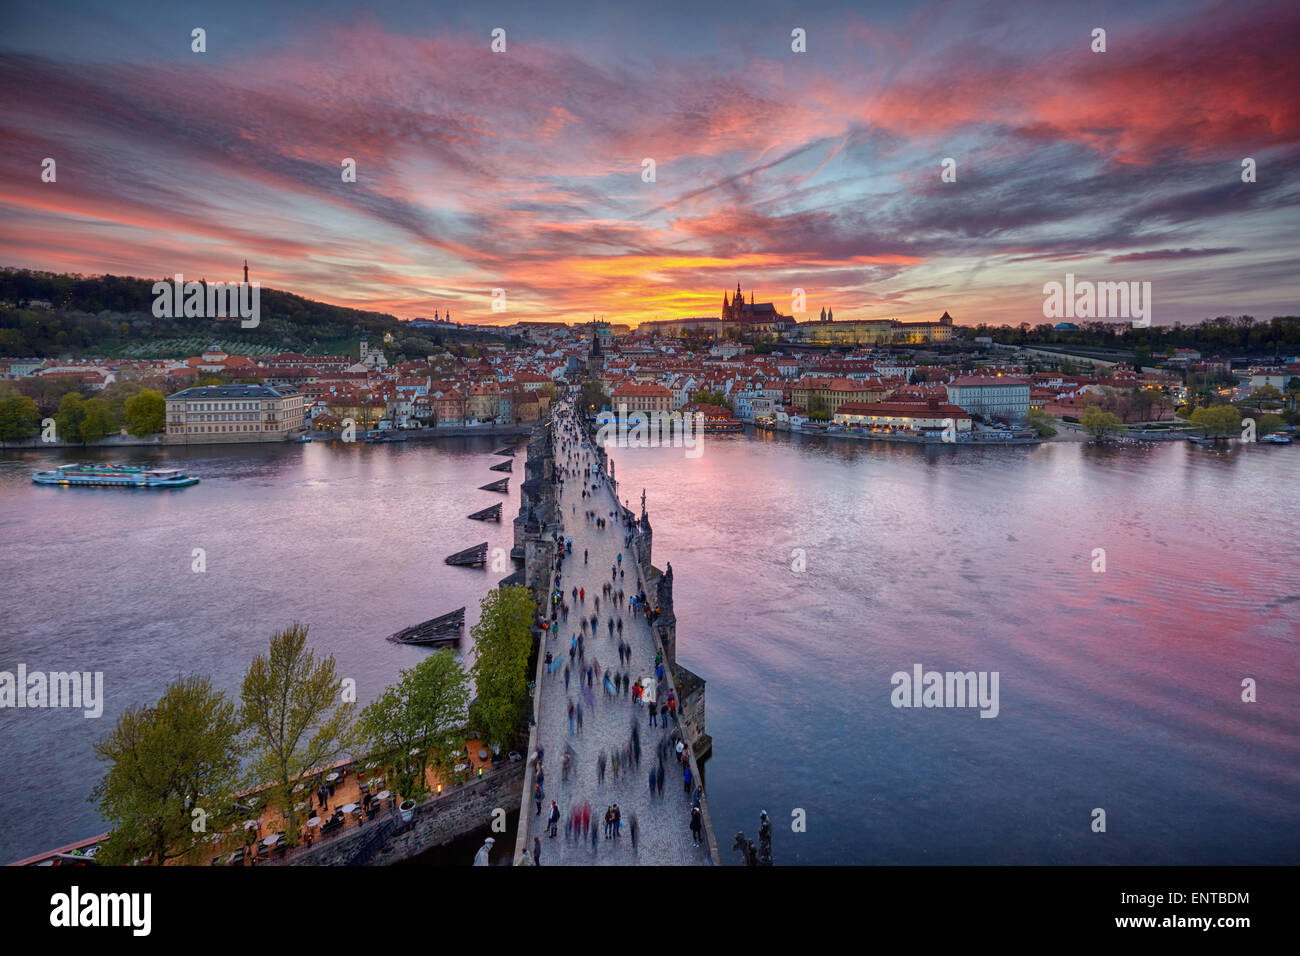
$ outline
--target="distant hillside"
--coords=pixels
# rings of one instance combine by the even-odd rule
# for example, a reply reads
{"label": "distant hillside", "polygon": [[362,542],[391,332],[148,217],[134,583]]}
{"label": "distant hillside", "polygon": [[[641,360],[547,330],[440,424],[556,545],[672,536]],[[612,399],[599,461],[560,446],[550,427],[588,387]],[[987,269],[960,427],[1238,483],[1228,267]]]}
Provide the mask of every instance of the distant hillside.
{"label": "distant hillside", "polygon": [[396,340],[387,350],[395,355],[421,356],[437,350],[443,343],[485,339],[482,335],[450,330],[427,333],[413,330],[392,315],[330,305],[266,287],[260,287],[260,324],[255,328],[243,329],[237,319],[157,318],[153,315],[153,282],[164,280],[111,276],[86,276],[0,268],[0,356],[69,357],[95,356],[158,358],[191,355],[210,341],[224,341],[232,352],[261,355],[285,350],[321,354],[347,350],[364,333],[378,346],[387,332]]}

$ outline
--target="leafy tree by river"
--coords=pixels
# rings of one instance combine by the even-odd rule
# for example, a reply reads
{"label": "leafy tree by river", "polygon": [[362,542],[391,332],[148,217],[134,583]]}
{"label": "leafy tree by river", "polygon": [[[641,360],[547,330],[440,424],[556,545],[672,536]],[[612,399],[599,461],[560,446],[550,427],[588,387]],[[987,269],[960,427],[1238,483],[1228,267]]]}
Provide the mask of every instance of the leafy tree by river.
{"label": "leafy tree by river", "polygon": [[1241,414],[1237,408],[1229,405],[1221,405],[1207,408],[1198,408],[1191,415],[1191,422],[1202,430],[1206,437],[1221,437],[1240,432]]}
{"label": "leafy tree by river", "polygon": [[513,747],[527,717],[528,701],[528,665],[533,645],[532,628],[537,611],[531,592],[521,584],[493,590],[483,599],[479,622],[470,630],[475,642],[476,659],[472,669],[477,695],[471,719],[486,741],[506,749]]}
{"label": "leafy tree by river", "polygon": [[0,398],[0,441],[18,441],[30,438],[40,430],[40,415],[35,401],[29,397],[21,395],[13,395]]}
{"label": "leafy tree by river", "polygon": [[1056,435],[1056,430],[1053,426],[1054,418],[1041,409],[1030,409],[1026,416],[1027,422],[1035,431],[1039,438],[1049,438]]}
{"label": "leafy tree by river", "polygon": [[1080,422],[1085,431],[1091,438],[1104,441],[1123,427],[1121,419],[1113,413],[1102,410],[1096,406],[1089,406],[1082,415]]}
{"label": "leafy tree by river", "polygon": [[289,816],[285,832],[286,842],[291,846],[298,840],[299,831],[293,787],[309,771],[333,763],[350,750],[355,740],[353,715],[355,704],[342,702],[334,657],[329,654],[317,662],[314,652],[306,647],[308,627],[295,623],[287,630],[273,634],[267,654],[255,657],[242,683],[240,715],[253,753],[255,778],[270,782],[272,798]]}
{"label": "leafy tree by river", "polygon": [[165,398],[160,392],[144,388],[126,400],[124,407],[124,415],[129,433],[138,437],[150,435],[163,430],[165,426]]}
{"label": "leafy tree by river", "polygon": [[128,864],[145,857],[159,867],[172,859],[195,863],[210,847],[209,836],[234,824],[234,810],[227,796],[241,787],[239,729],[235,706],[224,694],[213,689],[207,677],[193,676],[172,683],[153,707],[127,708],[112,731],[94,746],[95,755],[110,768],[90,796],[113,828],[97,860],[110,865]]}
{"label": "leafy tree by river", "polygon": [[440,651],[426,658],[412,668],[401,672],[399,680],[364,709],[360,716],[361,731],[369,750],[394,771],[391,780],[394,790],[405,798],[418,801],[427,791],[426,772],[430,750],[435,751],[435,763],[441,770],[449,769],[452,754],[460,752],[470,693],[468,675],[451,651]]}

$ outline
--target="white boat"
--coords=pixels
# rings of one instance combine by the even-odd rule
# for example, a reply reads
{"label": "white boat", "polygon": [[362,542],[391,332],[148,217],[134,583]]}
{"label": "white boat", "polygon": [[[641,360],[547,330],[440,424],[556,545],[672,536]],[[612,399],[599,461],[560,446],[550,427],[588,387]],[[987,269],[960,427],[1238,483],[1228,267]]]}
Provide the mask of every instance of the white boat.
{"label": "white boat", "polygon": [[198,484],[199,478],[187,475],[175,468],[147,468],[113,465],[72,464],[62,466],[56,470],[36,472],[33,476],[34,483],[66,487],[79,486],[110,487],[177,488]]}

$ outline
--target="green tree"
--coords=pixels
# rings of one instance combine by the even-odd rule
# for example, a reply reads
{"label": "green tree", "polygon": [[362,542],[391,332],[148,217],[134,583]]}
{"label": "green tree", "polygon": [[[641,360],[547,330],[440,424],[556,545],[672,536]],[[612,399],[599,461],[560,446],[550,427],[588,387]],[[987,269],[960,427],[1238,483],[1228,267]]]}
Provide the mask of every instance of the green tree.
{"label": "green tree", "polygon": [[95,442],[117,432],[119,427],[115,420],[110,406],[107,400],[96,396],[84,402],[84,418],[80,426],[81,438],[83,442]]}
{"label": "green tree", "polygon": [[1250,397],[1255,401],[1280,401],[1282,398],[1282,392],[1274,386],[1270,385],[1265,385],[1253,390]]}
{"label": "green tree", "polygon": [[1053,426],[1054,418],[1042,409],[1030,409],[1027,413],[1026,418],[1028,423],[1040,438],[1049,438],[1056,435],[1056,430]]}
{"label": "green tree", "polygon": [[1104,441],[1122,428],[1122,422],[1118,416],[1110,412],[1104,411],[1096,406],[1089,406],[1084,412],[1080,420],[1080,424],[1091,438]]}
{"label": "green tree", "polygon": [[691,400],[698,403],[707,404],[724,407],[730,407],[726,396],[723,391],[716,389],[712,390],[702,389],[692,393]]}
{"label": "green tree", "polygon": [[1228,405],[1221,405],[1195,409],[1191,416],[1191,422],[1202,430],[1205,437],[1220,437],[1240,432],[1241,413],[1235,407]]}
{"label": "green tree", "polygon": [[810,419],[816,421],[824,421],[829,420],[830,416],[824,396],[814,394],[809,397],[807,412]]}
{"label": "green tree", "polygon": [[130,381],[119,381],[106,386],[98,395],[107,401],[111,409],[115,421],[121,422],[126,419],[125,404],[128,399],[142,390],[142,386],[138,382]]}
{"label": "green tree", "polygon": [[1265,413],[1258,418],[1257,425],[1257,435],[1262,437],[1271,433],[1282,427],[1285,423],[1284,418],[1280,415],[1273,413]]}
{"label": "green tree", "polygon": [[213,847],[208,838],[233,824],[235,812],[230,796],[242,785],[238,722],[234,704],[205,677],[193,676],[172,683],[154,707],[126,709],[113,730],[93,746],[97,758],[109,767],[89,798],[114,826],[98,858],[103,864],[122,865],[147,857],[150,864],[160,866],[173,859],[196,863]]}
{"label": "green tree", "polygon": [[150,435],[160,431],[165,427],[165,399],[162,394],[153,390],[145,389],[125,400],[125,418],[129,433],[138,437]]}
{"label": "green tree", "polygon": [[333,655],[327,655],[318,662],[306,643],[309,628],[295,622],[287,630],[273,634],[267,654],[255,657],[242,683],[240,716],[253,753],[255,778],[271,783],[273,801],[289,815],[285,840],[292,846],[298,839],[298,830],[293,787],[306,773],[337,761],[354,744],[354,704],[341,702]]}
{"label": "green tree", "polygon": [[39,411],[34,400],[28,396],[12,395],[0,399],[0,441],[18,441],[32,437],[39,431],[40,421]]}
{"label": "green tree", "polygon": [[438,766],[446,768],[464,740],[463,731],[470,694],[468,675],[450,650],[432,654],[412,668],[401,672],[398,682],[387,689],[361,712],[359,724],[368,748],[391,768],[395,791],[407,799],[418,800],[427,791],[426,771],[431,750]]}
{"label": "green tree", "polygon": [[528,664],[533,645],[532,628],[537,611],[531,592],[521,584],[491,591],[482,601],[479,622],[470,630],[475,642],[476,657],[472,670],[477,696],[471,719],[487,742],[506,748],[513,747],[526,718],[528,703]]}
{"label": "green tree", "polygon": [[86,417],[85,401],[79,393],[69,392],[62,397],[55,418],[57,439],[68,442],[83,442],[82,425]]}

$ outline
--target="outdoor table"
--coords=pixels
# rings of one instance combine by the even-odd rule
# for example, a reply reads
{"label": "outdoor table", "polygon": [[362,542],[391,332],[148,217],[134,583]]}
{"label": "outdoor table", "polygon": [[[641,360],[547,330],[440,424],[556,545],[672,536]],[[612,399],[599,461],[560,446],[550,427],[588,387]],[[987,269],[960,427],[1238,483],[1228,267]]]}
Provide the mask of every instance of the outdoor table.
{"label": "outdoor table", "polygon": [[467,769],[467,765],[462,763],[463,764],[456,764],[453,770],[457,773],[460,773]]}
{"label": "outdoor table", "polygon": [[263,839],[262,844],[268,847],[272,846],[280,840],[279,834],[273,834]]}
{"label": "outdoor table", "polygon": [[314,816],[306,821],[306,826],[309,828],[314,828],[318,826],[321,822],[319,816]]}
{"label": "outdoor table", "polygon": [[327,775],[325,779],[330,782],[335,782],[339,776],[337,772],[332,772]]}
{"label": "outdoor table", "polygon": [[479,760],[487,760],[488,757],[488,753],[486,749],[480,749],[478,752]]}
{"label": "outdoor table", "polygon": [[245,821],[243,825],[245,830],[249,830],[257,828],[260,824],[260,821],[256,819],[251,819],[246,821]]}
{"label": "outdoor table", "polygon": [[309,803],[305,802],[301,802],[294,806],[294,813],[305,811],[309,808]]}
{"label": "outdoor table", "polygon": [[389,798],[390,792],[386,789],[378,794],[376,798],[378,800],[383,800]]}
{"label": "outdoor table", "polygon": [[342,808],[344,814],[350,814],[354,812],[358,808],[358,804],[354,803],[349,803]]}

